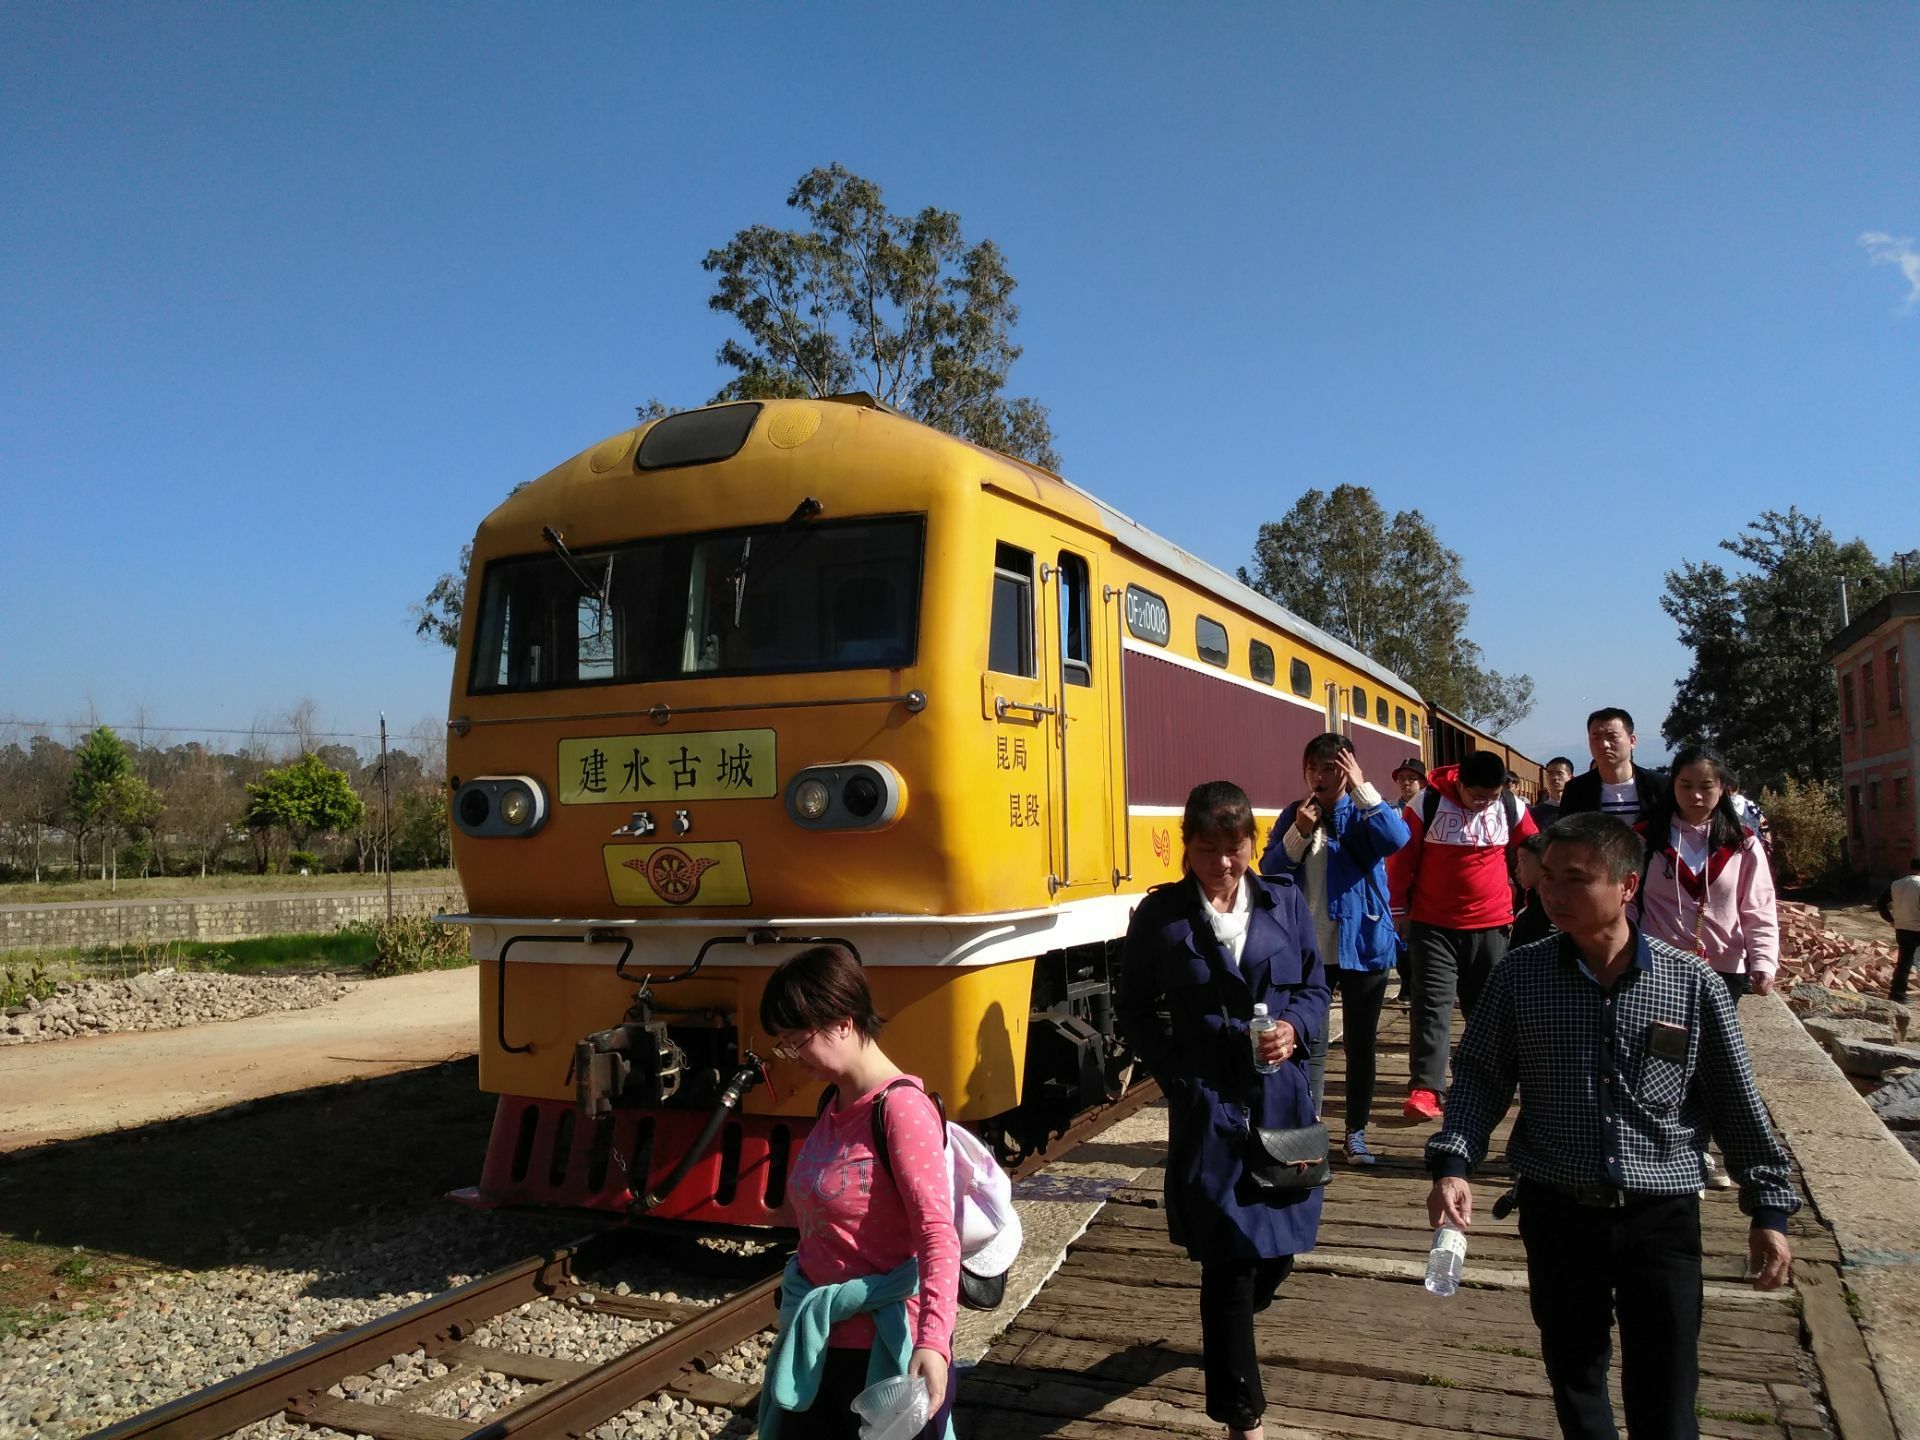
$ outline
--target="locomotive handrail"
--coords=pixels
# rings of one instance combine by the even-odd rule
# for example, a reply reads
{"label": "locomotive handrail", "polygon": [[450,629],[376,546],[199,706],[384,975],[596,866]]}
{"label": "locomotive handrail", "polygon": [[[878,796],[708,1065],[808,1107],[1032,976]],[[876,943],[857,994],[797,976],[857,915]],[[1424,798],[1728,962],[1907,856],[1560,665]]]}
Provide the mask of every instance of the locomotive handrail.
{"label": "locomotive handrail", "polygon": [[[1114,886],[1132,880],[1130,780],[1128,773],[1128,745],[1125,623],[1124,607],[1116,607],[1116,668],[1119,672],[1121,761],[1120,774],[1122,795],[1121,822],[1125,852],[1125,873],[1114,872]],[[1110,602],[1124,593],[1117,587],[1106,584],[1103,588],[1103,602]]]}
{"label": "locomotive handrail", "polygon": [[614,943],[616,937],[623,948],[615,969],[632,953],[633,941],[630,936],[603,936],[590,933],[576,936],[527,934],[513,936],[501,946],[496,958],[497,978],[496,1018],[498,1043],[503,1051],[514,1053],[533,1053],[534,1047],[531,1043],[517,1046],[508,1042],[505,1026],[506,978],[507,953],[516,945],[525,940],[545,941],[551,943],[579,943],[583,944]]}
{"label": "locomotive handrail", "polygon": [[1057,707],[1026,702],[1013,701],[1001,696],[996,696],[994,703],[996,718],[1004,719],[1008,711],[1021,711],[1032,715],[1036,723],[1040,720],[1058,714]]}
{"label": "locomotive handrail", "polygon": [[832,936],[783,936],[769,931],[756,930],[745,933],[713,936],[701,945],[692,963],[679,974],[657,979],[651,975],[637,976],[625,972],[624,965],[631,952],[632,944],[628,939],[627,949],[616,964],[615,974],[629,982],[638,981],[644,986],[673,983],[691,978],[699,971],[709,950],[719,944],[734,943],[752,946],[763,944],[802,944],[811,945],[834,944],[845,947],[857,962],[860,958],[859,950],[851,940]]}
{"label": "locomotive handrail", "polygon": [[624,710],[586,713],[474,718],[462,715],[448,720],[448,728],[461,737],[475,727],[645,718],[664,725],[676,716],[873,704],[904,704],[912,714],[926,709],[928,698],[925,690],[917,688],[901,694],[776,701],[759,701],[717,705],[676,706],[660,703],[642,710]]}

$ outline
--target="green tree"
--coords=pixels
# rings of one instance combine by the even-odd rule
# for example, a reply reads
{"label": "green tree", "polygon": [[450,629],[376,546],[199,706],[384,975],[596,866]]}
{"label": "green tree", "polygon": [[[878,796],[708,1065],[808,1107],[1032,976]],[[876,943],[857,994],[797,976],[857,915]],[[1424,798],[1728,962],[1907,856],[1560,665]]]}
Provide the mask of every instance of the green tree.
{"label": "green tree", "polygon": [[1505,674],[1486,668],[1480,646],[1465,637],[1471,588],[1463,578],[1461,556],[1445,546],[1420,510],[1401,511],[1389,518],[1368,486],[1339,485],[1330,492],[1307,490],[1280,521],[1262,524],[1255,543],[1253,572],[1241,567],[1239,579],[1410,681],[1425,697],[1496,734],[1523,719],[1533,708],[1533,681],[1525,674]]}
{"label": "green tree", "polygon": [[317,754],[307,754],[294,764],[267,771],[259,782],[248,784],[247,824],[257,832],[284,829],[296,849],[306,850],[312,835],[346,830],[359,821],[364,807],[345,773],[326,764]]}
{"label": "green tree", "polygon": [[1838,589],[1845,578],[1857,609],[1871,604],[1895,585],[1894,575],[1859,538],[1839,544],[1820,519],[1793,509],[1766,511],[1719,547],[1746,564],[1737,574],[1714,562],[1687,562],[1668,574],[1661,604],[1695,657],[1661,729],[1668,744],[1707,743],[1721,751],[1750,791],[1782,785],[1790,776],[1806,783],[1833,784],[1839,780],[1839,705],[1824,647],[1839,628]]}
{"label": "green tree", "polygon": [[958,215],[929,206],[913,216],[890,213],[878,185],[835,164],[802,175],[786,201],[809,222],[802,230],[750,225],[702,261],[717,283],[709,306],[736,319],[745,335],[723,341],[717,359],[735,372],[716,400],[828,395],[860,389],[924,422],[979,444],[1057,469],[1047,409],[1030,398],[1004,396],[1008,371],[1022,351],[1010,338],[1019,313],[1011,298],[1017,285],[993,241],[964,245]]}
{"label": "green tree", "polygon": [[93,835],[100,843],[100,877],[117,886],[117,842],[124,832],[152,825],[160,810],[156,792],[134,773],[132,760],[123,742],[110,727],[100,726],[89,732],[73,752],[67,804],[69,823],[76,838],[77,864],[84,864],[85,839]]}

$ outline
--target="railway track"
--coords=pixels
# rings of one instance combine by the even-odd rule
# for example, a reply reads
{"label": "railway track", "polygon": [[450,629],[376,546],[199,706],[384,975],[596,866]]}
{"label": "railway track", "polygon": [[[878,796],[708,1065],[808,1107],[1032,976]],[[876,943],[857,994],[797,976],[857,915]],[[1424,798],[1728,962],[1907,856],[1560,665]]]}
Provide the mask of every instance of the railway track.
{"label": "railway track", "polygon": [[[389,1440],[492,1440],[582,1437],[621,1412],[663,1393],[707,1406],[745,1409],[755,1403],[759,1389],[709,1373],[722,1355],[774,1324],[778,1269],[713,1306],[614,1294],[593,1285],[593,1272],[629,1250],[632,1232],[611,1229],[530,1258],[97,1432],[89,1440],[212,1440],[279,1414],[299,1423]],[[530,1302],[572,1306],[596,1315],[668,1323],[672,1328],[599,1365],[554,1358],[478,1343],[474,1336],[487,1322]],[[399,1404],[375,1405],[330,1394],[342,1379],[417,1349],[447,1367],[446,1373],[406,1388]],[[1053,1142],[1046,1154],[1030,1156],[1011,1171],[1016,1181],[1063,1158],[1076,1147],[1159,1097],[1158,1087],[1144,1082],[1116,1101],[1088,1113]],[[491,1372],[535,1387],[479,1422],[424,1413],[419,1407],[444,1392]]]}

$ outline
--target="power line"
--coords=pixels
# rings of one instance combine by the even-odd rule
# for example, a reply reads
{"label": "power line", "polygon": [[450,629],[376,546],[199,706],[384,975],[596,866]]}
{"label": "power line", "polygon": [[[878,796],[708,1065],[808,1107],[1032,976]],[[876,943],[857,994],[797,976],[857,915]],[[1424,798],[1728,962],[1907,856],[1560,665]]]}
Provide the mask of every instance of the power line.
{"label": "power line", "polygon": [[136,725],[111,725],[107,722],[57,722],[0,716],[0,728],[16,727],[30,731],[63,730],[73,732],[90,731],[104,724],[122,734],[139,732],[180,733],[191,735],[232,735],[239,736],[379,740],[379,732],[343,732],[315,730],[272,729],[259,727],[235,728],[177,725],[146,722]]}

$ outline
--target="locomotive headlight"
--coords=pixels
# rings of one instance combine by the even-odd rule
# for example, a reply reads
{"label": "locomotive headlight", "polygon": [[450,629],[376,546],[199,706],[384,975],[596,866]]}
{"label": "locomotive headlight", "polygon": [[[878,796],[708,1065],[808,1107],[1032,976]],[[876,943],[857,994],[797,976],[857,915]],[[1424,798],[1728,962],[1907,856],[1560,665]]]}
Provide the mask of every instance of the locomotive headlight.
{"label": "locomotive headlight", "polygon": [[804,822],[818,822],[827,814],[831,800],[831,793],[827,784],[818,778],[808,778],[802,780],[793,790],[793,805],[796,816]]}
{"label": "locomotive headlight", "polygon": [[540,829],[548,813],[546,793],[539,781],[529,776],[481,776],[462,784],[455,794],[452,808],[455,821],[463,833],[478,838],[523,837]]}
{"label": "locomotive headlight", "polygon": [[905,811],[906,791],[903,779],[892,766],[876,761],[856,761],[841,765],[808,767],[791,778],[786,789],[787,809],[795,823],[808,830],[837,830],[880,829],[892,823]]}

